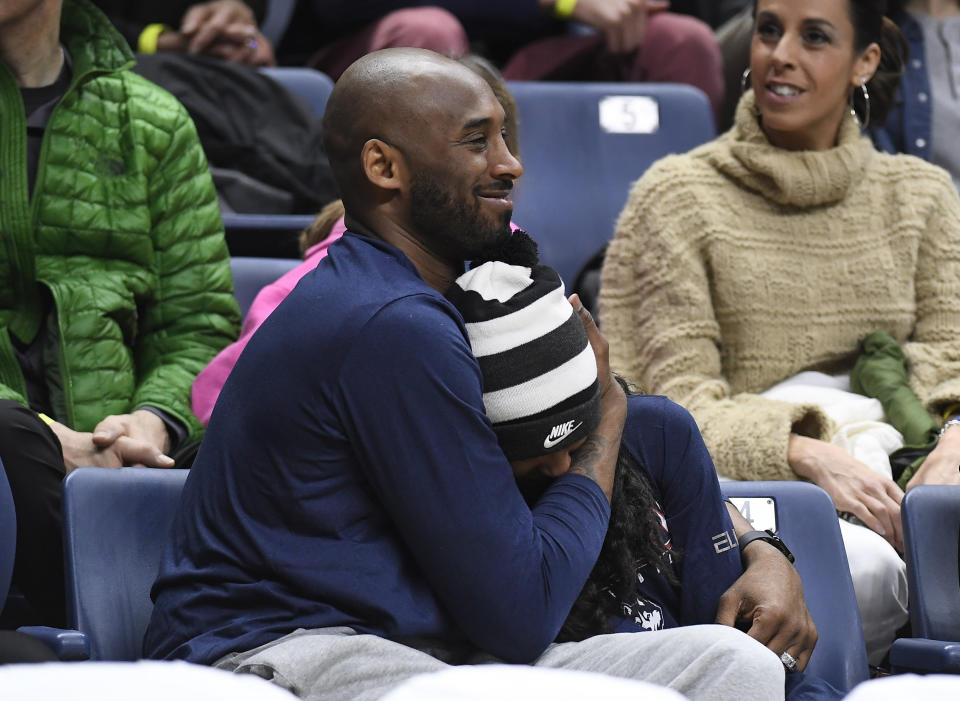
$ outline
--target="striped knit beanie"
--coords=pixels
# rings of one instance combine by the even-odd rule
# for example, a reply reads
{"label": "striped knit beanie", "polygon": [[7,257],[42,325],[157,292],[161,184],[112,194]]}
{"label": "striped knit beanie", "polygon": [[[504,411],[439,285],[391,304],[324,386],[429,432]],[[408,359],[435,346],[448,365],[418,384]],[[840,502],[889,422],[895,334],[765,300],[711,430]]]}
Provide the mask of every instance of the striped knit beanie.
{"label": "striped knit beanie", "polygon": [[503,451],[509,460],[526,459],[565,449],[589,434],[599,424],[601,391],[594,354],[580,319],[566,298],[562,281],[552,268],[536,264],[536,245],[522,232],[515,232],[511,240],[523,249],[525,239],[533,249],[532,256],[505,254],[506,259],[519,259],[528,265],[518,265],[502,260],[478,261],[450,287],[446,295],[462,314],[473,352],[479,363],[483,379],[483,401]]}

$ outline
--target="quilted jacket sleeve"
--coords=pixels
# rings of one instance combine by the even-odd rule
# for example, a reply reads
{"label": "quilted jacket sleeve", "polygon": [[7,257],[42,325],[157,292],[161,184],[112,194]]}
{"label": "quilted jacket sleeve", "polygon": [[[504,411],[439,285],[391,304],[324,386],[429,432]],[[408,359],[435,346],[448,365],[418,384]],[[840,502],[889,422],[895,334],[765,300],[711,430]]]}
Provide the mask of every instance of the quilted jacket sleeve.
{"label": "quilted jacket sleeve", "polygon": [[[28,403],[26,396],[22,391],[19,391],[9,384],[0,381],[0,399],[6,399],[18,402],[26,406]],[[11,351],[8,357],[12,357],[12,351]]]}
{"label": "quilted jacket sleeve", "polygon": [[140,327],[135,351],[138,381],[133,403],[134,408],[150,405],[168,412],[186,425],[191,440],[201,436],[202,427],[190,408],[190,387],[195,377],[218,352],[236,338],[239,312],[233,293],[228,254],[214,188],[194,126],[185,110],[177,105],[168,140],[149,178],[149,200],[157,278],[155,298],[140,310]]}

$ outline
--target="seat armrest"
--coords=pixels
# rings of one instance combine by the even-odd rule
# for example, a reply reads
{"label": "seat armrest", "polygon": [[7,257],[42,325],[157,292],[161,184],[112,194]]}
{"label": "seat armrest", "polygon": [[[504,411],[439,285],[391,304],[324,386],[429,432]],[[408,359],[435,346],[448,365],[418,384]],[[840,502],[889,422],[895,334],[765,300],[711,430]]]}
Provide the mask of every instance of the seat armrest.
{"label": "seat armrest", "polygon": [[890,664],[897,671],[908,671],[922,673],[960,673],[960,642],[954,642],[917,638],[902,638],[894,641],[893,645],[890,651]]}
{"label": "seat armrest", "polygon": [[49,647],[61,661],[82,661],[90,659],[90,646],[86,634],[76,630],[62,629],[45,626],[23,626],[18,628],[18,631],[39,640]]}

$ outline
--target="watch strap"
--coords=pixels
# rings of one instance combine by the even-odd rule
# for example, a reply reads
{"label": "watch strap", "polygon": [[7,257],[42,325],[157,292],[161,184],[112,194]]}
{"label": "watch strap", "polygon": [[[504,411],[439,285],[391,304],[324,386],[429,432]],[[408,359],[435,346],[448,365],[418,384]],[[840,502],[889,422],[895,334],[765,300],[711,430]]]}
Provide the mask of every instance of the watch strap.
{"label": "watch strap", "polygon": [[941,439],[945,431],[946,431],[953,426],[960,425],[960,418],[951,418],[945,422],[939,430],[937,437],[938,442]]}
{"label": "watch strap", "polygon": [[762,540],[767,542],[778,550],[792,563],[795,561],[795,557],[789,549],[777,535],[769,530],[754,530],[743,534],[738,539],[738,543],[741,553],[745,547],[755,540]]}

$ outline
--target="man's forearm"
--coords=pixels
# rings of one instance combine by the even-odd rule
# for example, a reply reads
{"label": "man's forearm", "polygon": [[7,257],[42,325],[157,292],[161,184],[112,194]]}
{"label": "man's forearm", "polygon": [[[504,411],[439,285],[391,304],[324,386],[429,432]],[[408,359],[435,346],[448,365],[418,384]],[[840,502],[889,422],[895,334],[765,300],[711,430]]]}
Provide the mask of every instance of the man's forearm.
{"label": "man's forearm", "polygon": [[725,503],[732,522],[733,524],[735,533],[738,538],[747,532],[754,530],[750,524],[742,515],[734,504],[727,500]]}
{"label": "man's forearm", "polygon": [[[741,550],[741,558],[745,569],[753,563],[758,557],[762,557],[766,555],[774,555],[777,557],[783,557],[783,554],[770,544],[760,540],[755,540],[749,544],[748,549]],[[734,527],[735,534],[738,539],[746,533],[755,530],[739,511],[730,501],[726,502],[727,509]]]}
{"label": "man's forearm", "polygon": [[569,473],[584,475],[598,484],[610,502],[612,494],[617,461],[626,413],[626,401],[623,391],[616,382],[612,382],[604,398],[602,406],[602,418],[599,425],[587,439],[583,446],[573,454]]}
{"label": "man's forearm", "polygon": [[613,453],[613,471],[609,469],[610,457],[610,443],[607,437],[594,433],[589,436],[584,444],[576,453],[571,463],[568,473],[584,475],[598,484],[604,492],[609,502],[612,497],[613,476],[615,471],[616,453]]}

